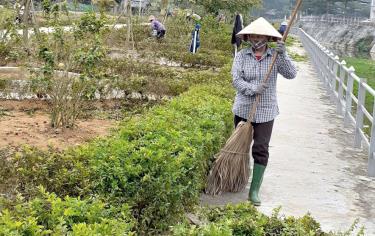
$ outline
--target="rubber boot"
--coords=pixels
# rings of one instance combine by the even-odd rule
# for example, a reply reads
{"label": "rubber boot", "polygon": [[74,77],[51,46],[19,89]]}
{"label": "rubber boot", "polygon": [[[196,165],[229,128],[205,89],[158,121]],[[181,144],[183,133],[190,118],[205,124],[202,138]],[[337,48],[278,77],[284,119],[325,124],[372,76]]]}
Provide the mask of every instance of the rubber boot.
{"label": "rubber boot", "polygon": [[266,166],[258,164],[255,163],[254,166],[253,171],[253,175],[250,189],[249,194],[249,199],[253,204],[255,206],[259,206],[261,205],[261,201],[259,197],[259,192],[261,184],[262,184],[263,178],[264,173]]}

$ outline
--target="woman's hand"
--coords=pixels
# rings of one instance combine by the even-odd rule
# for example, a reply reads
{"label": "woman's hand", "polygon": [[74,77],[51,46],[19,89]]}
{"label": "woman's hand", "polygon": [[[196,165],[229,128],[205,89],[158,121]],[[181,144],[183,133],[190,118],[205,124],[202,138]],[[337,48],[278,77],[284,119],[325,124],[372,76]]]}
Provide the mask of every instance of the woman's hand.
{"label": "woman's hand", "polygon": [[268,85],[264,83],[259,84],[255,89],[254,92],[255,94],[259,94],[259,95],[263,93],[266,89],[267,87],[268,89]]}
{"label": "woman's hand", "polygon": [[278,42],[277,40],[276,51],[280,54],[285,54],[286,50],[285,43],[283,41],[279,40]]}

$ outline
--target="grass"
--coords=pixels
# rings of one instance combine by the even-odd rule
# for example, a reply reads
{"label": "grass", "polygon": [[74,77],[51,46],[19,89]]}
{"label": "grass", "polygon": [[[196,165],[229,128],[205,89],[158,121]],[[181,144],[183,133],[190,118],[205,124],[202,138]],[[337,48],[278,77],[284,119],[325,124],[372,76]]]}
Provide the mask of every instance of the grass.
{"label": "grass", "polygon": [[308,56],[306,55],[300,55],[300,54],[289,51],[288,53],[291,58],[296,62],[304,62],[308,60]]}
{"label": "grass", "polygon": [[353,66],[355,69],[355,74],[362,78],[366,78],[367,79],[367,83],[373,88],[375,88],[375,61],[374,61],[370,59],[365,59],[349,57],[344,57],[344,59],[347,63],[347,67]]}
{"label": "grass", "polygon": [[[358,77],[367,79],[367,83],[370,87],[375,89],[375,61],[368,59],[349,57],[345,57],[343,58],[347,63],[347,67],[353,66],[355,69],[355,73]],[[367,110],[370,114],[373,114],[374,98],[370,93],[366,93],[365,106]],[[366,126],[364,130],[367,135],[370,135],[371,126],[371,122],[365,117],[365,121],[364,122]],[[353,93],[357,98],[358,96],[358,83],[355,82],[354,85],[353,89]]]}

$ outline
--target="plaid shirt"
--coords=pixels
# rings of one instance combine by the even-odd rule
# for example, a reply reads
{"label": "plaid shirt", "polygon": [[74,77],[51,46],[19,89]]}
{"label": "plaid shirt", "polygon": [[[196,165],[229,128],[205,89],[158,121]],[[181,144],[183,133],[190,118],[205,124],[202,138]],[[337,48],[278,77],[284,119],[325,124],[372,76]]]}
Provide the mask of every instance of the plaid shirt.
{"label": "plaid shirt", "polygon": [[[233,85],[237,91],[233,108],[233,113],[242,118],[247,119],[252,106],[255,101],[255,90],[257,85],[261,84],[268,70],[272,60],[272,56],[275,51],[272,49],[268,48],[266,52],[258,62],[253,51],[251,48],[245,48],[238,53],[235,58],[232,69]],[[296,69],[286,52],[282,55],[278,55],[275,65],[268,81],[268,87],[261,96],[253,122],[258,123],[263,123],[273,120],[279,113],[277,101],[276,90],[277,73],[279,73],[288,79],[292,79],[296,77]]]}

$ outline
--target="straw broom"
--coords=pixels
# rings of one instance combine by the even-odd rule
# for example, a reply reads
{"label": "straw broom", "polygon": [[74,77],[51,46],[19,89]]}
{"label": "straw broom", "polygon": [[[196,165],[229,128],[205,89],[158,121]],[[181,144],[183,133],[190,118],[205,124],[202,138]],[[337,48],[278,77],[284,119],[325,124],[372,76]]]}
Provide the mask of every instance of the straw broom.
{"label": "straw broom", "polygon": [[[253,119],[256,112],[256,108],[260,101],[260,95],[256,95],[256,100],[249,114],[247,122],[240,122],[224,146],[219,153],[215,155],[216,159],[210,172],[208,177],[206,191],[207,194],[214,195],[220,194],[224,192],[238,192],[243,190],[248,183],[250,170],[250,148],[253,138],[253,129],[251,122]],[[294,21],[299,8],[301,7],[302,0],[298,0],[295,7],[287,28],[283,36],[282,41],[286,41],[287,36]],[[278,55],[277,51],[273,56],[272,61],[263,83],[267,83]]]}

